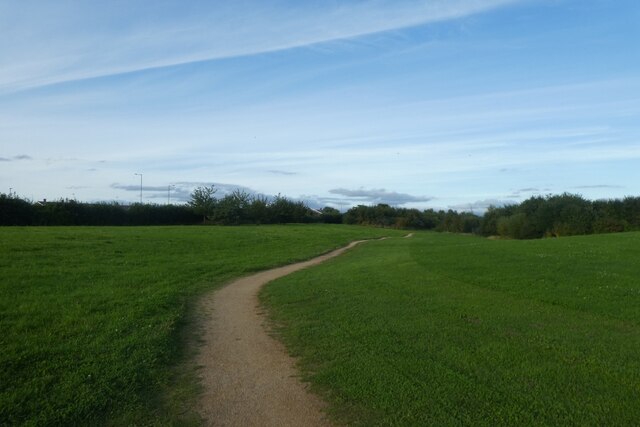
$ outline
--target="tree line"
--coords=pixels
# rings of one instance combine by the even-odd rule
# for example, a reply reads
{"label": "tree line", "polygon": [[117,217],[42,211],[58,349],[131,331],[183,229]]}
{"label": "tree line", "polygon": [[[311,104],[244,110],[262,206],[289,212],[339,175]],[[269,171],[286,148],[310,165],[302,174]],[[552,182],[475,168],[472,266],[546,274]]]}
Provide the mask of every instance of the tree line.
{"label": "tree line", "polygon": [[182,225],[193,224],[198,221],[198,217],[189,206],[182,205],[133,204],[128,206],[115,203],[83,203],[70,199],[63,199],[55,201],[31,202],[15,196],[0,195],[0,225],[37,226],[85,225],[92,226],[161,225]]}
{"label": "tree line", "polygon": [[270,198],[237,190],[220,198],[215,197],[215,187],[199,187],[194,190],[188,203],[171,205],[137,204],[126,206],[114,203],[82,203],[68,199],[49,202],[31,202],[17,197],[0,194],[0,225],[188,225],[200,223],[226,225],[298,223],[341,223],[407,229],[419,229],[460,233],[472,233],[485,236],[500,236],[506,238],[525,239],[640,230],[640,197],[627,197],[620,199],[589,201],[578,195],[566,193],[560,195],[534,196],[520,203],[497,207],[492,205],[483,215],[451,210],[423,210],[392,207],[384,203],[371,206],[357,205],[343,214],[330,206],[319,210],[311,209],[302,201],[294,201],[280,195]]}
{"label": "tree line", "polygon": [[312,210],[304,202],[291,200],[283,196],[279,195],[271,199],[261,195],[254,195],[238,189],[219,199],[215,197],[216,189],[212,186],[209,187],[198,187],[191,193],[191,200],[187,203],[202,220],[202,223],[210,223],[222,225],[259,224],[303,223],[314,222],[322,222],[324,218],[321,212]]}
{"label": "tree line", "polygon": [[579,195],[565,193],[560,195],[538,196],[529,198],[521,203],[502,207],[490,207],[484,215],[479,232],[483,235],[496,235],[519,239],[528,239],[546,237],[555,237],[640,230],[640,197],[627,197],[620,199],[588,201]]}
{"label": "tree line", "polygon": [[517,239],[529,239],[640,230],[640,197],[627,197],[620,199],[589,201],[578,195],[565,193],[560,195],[536,196],[519,203],[500,207],[492,206],[481,216],[468,212],[447,211],[430,209],[422,211],[415,209],[395,208],[385,204],[379,204],[375,206],[359,206],[352,208],[344,214],[344,222],[350,224],[360,224],[387,227],[422,229],[461,233],[471,233],[487,236],[498,236]]}
{"label": "tree line", "polygon": [[309,208],[302,202],[294,201],[279,195],[272,199],[262,196],[256,196],[237,190],[221,198],[215,198],[215,189],[211,187],[199,187],[192,193],[190,203],[166,205],[136,203],[131,205],[123,205],[115,203],[83,203],[68,199],[53,201],[32,202],[12,195],[0,194],[0,225],[8,226],[51,226],[74,225],[105,226],[148,225],[190,225],[200,223],[226,225],[299,223],[316,222],[342,222],[339,212],[316,211]]}

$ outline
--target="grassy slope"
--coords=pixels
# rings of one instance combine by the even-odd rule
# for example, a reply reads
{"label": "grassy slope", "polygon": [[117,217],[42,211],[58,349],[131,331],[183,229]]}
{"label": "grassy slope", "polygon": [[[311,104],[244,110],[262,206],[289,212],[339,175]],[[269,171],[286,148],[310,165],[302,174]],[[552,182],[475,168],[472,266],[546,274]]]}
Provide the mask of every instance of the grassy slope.
{"label": "grassy slope", "polygon": [[394,239],[370,243],[328,264],[281,279],[267,286],[261,296],[282,328],[283,338],[293,353],[301,356],[303,368],[316,387],[327,394],[337,417],[354,424],[371,425],[497,425],[629,425],[640,421],[640,233],[632,233],[531,241],[492,241],[471,236],[419,233],[412,239]]}
{"label": "grassy slope", "polygon": [[169,366],[175,363],[179,351],[178,330],[189,303],[197,295],[234,277],[253,271],[311,257],[356,239],[394,234],[390,231],[344,226],[262,226],[229,228],[209,227],[84,228],[0,228],[0,411],[0,424],[90,424],[111,419],[111,423],[160,423],[167,414],[156,411],[156,395],[170,381]]}

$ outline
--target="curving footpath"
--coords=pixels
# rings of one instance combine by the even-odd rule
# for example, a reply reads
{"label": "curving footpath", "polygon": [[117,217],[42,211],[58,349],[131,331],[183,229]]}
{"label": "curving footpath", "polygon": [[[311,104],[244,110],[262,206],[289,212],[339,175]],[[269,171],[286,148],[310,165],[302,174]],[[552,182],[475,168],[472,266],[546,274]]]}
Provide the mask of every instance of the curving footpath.
{"label": "curving footpath", "polygon": [[258,298],[259,289],[266,283],[299,270],[316,265],[339,255],[363,241],[355,241],[347,246],[309,260],[261,272],[235,281],[205,297],[202,301],[200,308],[210,318],[203,327],[203,344],[197,357],[197,364],[202,367],[201,379],[204,390],[199,403],[199,412],[207,425],[216,426],[323,426],[330,425],[323,412],[325,405],[321,399],[308,391],[307,387],[298,379],[294,361],[280,342],[270,336],[265,326],[266,318],[261,310]]}

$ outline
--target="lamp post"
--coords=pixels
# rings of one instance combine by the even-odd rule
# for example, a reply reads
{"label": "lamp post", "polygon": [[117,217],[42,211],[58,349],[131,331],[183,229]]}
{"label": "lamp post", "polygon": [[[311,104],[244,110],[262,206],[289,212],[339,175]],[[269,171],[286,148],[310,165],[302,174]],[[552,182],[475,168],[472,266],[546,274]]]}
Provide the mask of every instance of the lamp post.
{"label": "lamp post", "polygon": [[134,173],[134,175],[136,175],[140,176],[140,204],[142,204],[142,173]]}
{"label": "lamp post", "polygon": [[170,202],[170,194],[171,188],[175,188],[175,185],[173,185],[169,184],[168,187],[168,201],[167,203],[169,206]]}

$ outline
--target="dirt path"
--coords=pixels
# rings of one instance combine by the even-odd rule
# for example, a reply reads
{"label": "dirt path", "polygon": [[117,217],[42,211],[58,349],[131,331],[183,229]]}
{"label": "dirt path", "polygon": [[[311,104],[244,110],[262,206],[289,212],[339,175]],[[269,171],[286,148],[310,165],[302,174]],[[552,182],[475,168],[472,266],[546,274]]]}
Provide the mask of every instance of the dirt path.
{"label": "dirt path", "polygon": [[199,412],[209,426],[321,426],[330,425],[323,414],[324,402],[309,392],[304,384],[296,377],[295,360],[289,356],[283,345],[269,335],[264,325],[266,319],[261,311],[258,298],[258,290],[265,284],[275,279],[335,257],[363,241],[356,241],[345,247],[310,260],[258,273],[235,281],[204,298],[200,309],[211,318],[204,326],[203,338],[204,342],[197,358],[198,365],[203,367],[201,375],[204,391],[199,404]]}

